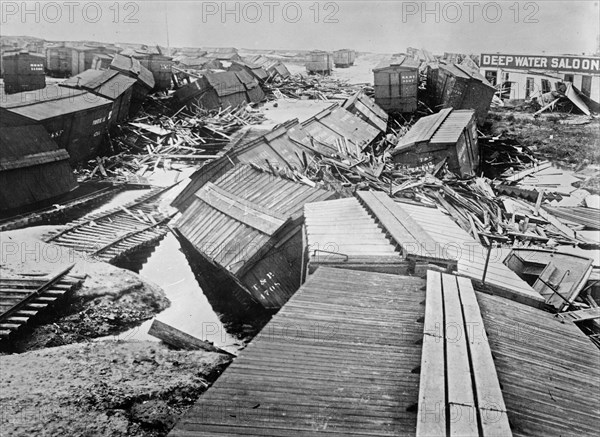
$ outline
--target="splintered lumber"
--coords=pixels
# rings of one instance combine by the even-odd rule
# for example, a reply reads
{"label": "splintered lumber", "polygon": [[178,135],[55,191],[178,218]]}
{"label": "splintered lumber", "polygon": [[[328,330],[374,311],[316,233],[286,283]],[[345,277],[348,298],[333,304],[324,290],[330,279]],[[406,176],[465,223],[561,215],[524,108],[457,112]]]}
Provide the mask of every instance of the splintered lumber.
{"label": "splintered lumber", "polygon": [[231,356],[235,356],[235,355],[217,347],[207,341],[199,339],[158,320],[154,319],[148,333],[149,334],[178,349],[193,350],[203,350],[211,352],[222,353]]}

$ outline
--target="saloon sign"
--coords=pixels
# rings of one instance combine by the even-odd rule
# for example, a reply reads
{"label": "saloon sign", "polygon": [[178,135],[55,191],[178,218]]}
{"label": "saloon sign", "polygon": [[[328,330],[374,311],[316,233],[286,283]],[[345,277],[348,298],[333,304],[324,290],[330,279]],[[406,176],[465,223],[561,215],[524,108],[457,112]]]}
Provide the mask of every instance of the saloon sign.
{"label": "saloon sign", "polygon": [[569,56],[523,55],[495,54],[482,54],[480,66],[483,68],[502,68],[528,70],[533,69],[552,70],[570,72],[576,72],[593,75],[600,75],[600,58],[589,57]]}

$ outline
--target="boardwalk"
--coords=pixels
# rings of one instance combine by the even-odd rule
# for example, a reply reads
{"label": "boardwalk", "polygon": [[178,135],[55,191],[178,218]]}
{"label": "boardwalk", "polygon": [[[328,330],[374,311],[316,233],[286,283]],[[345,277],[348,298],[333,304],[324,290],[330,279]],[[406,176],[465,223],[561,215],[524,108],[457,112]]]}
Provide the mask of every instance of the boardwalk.
{"label": "boardwalk", "polygon": [[424,317],[425,281],[417,278],[320,267],[205,394],[198,401],[175,427],[169,436],[216,436],[220,435],[299,436],[331,434],[341,436],[409,436],[415,434],[419,385],[418,367],[421,363],[421,341],[423,336],[423,324],[418,321]]}

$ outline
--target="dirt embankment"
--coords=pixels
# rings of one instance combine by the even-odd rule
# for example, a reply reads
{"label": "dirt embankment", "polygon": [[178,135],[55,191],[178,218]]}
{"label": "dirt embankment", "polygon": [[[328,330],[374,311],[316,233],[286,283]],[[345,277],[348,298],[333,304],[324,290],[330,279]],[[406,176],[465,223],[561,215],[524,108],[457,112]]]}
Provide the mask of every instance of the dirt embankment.
{"label": "dirt embankment", "polygon": [[3,233],[2,238],[2,274],[8,276],[23,273],[44,273],[50,275],[55,274],[70,265],[75,264],[69,274],[83,278],[81,285],[55,310],[43,314],[36,326],[18,336],[8,348],[9,351],[23,352],[31,350],[87,341],[94,338],[118,334],[138,325],[168,307],[170,303],[161,288],[141,279],[139,275],[90,258],[66,248],[42,242],[43,236],[57,229],[48,225]]}
{"label": "dirt embankment", "polygon": [[174,351],[158,343],[146,342],[103,341],[94,343],[76,344],[18,354],[0,356],[0,403],[2,407],[0,426],[2,436],[103,436],[107,437],[128,436],[165,436],[178,419],[222,372],[229,362],[229,358],[224,355],[202,351]]}

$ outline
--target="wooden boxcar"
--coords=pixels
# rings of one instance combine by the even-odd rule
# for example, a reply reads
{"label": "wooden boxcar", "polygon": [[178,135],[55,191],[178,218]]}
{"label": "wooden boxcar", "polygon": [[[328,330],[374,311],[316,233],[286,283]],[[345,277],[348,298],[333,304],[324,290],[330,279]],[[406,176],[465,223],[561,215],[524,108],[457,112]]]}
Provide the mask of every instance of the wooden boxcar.
{"label": "wooden boxcar", "polygon": [[479,165],[479,154],[475,110],[455,110],[448,108],[437,113],[420,119],[399,142],[392,152],[394,162],[411,166],[434,165],[446,159],[449,170],[457,174],[465,176],[471,176],[475,175]]}
{"label": "wooden boxcar", "polygon": [[302,244],[303,207],[305,203],[335,198],[335,193],[301,184],[266,173],[247,165],[239,165],[212,183],[208,182],[197,191],[191,204],[174,225],[175,229],[192,244],[198,253],[232,277],[254,300],[266,308],[279,309],[300,286],[303,274]]}
{"label": "wooden boxcar", "polygon": [[346,49],[341,49],[333,52],[333,61],[336,68],[347,68],[354,65],[356,54],[354,50]]}
{"label": "wooden boxcar", "polygon": [[418,102],[419,63],[405,56],[401,56],[392,60],[390,65],[374,69],[374,92],[375,102],[389,113],[392,112],[407,113],[416,111]]}
{"label": "wooden boxcar", "polygon": [[472,109],[476,111],[478,122],[482,123],[485,119],[495,92],[495,88],[478,72],[469,70],[459,64],[442,64],[437,68],[432,68],[428,69],[427,85],[427,96],[430,107],[435,111],[443,108],[466,109]]}
{"label": "wooden boxcar", "polygon": [[138,49],[133,51],[131,56],[140,61],[141,65],[148,69],[153,75],[155,83],[154,90],[167,90],[171,88],[172,67],[174,63],[173,58],[162,54],[155,50],[147,49]]}
{"label": "wooden boxcar", "polygon": [[66,193],[75,188],[77,183],[69,163],[69,155],[66,150],[59,148],[42,126],[38,125],[25,125],[13,127],[1,127],[0,132],[0,210],[11,210],[51,199]]}
{"label": "wooden boxcar", "polygon": [[[250,87],[250,83],[246,86],[238,76],[240,72],[226,71],[228,72],[207,73],[201,78],[178,89],[174,95],[174,101],[178,106],[191,105],[197,105],[209,110],[230,107],[235,107],[252,101],[247,90],[247,86]],[[260,97],[259,94],[265,95],[259,85],[248,73],[244,80],[254,81],[258,89],[256,92],[250,91],[251,96]]]}
{"label": "wooden boxcar", "polygon": [[132,116],[139,111],[148,93],[154,89],[155,83],[153,75],[147,68],[141,65],[140,61],[132,57],[119,54],[115,54],[111,63],[110,69],[123,74],[136,80],[133,90],[129,113]]}
{"label": "wooden boxcar", "polygon": [[228,70],[231,71],[245,71],[255,77],[258,82],[262,83],[268,78],[268,74],[264,68],[255,64],[241,60],[232,62]]}
{"label": "wooden boxcar", "polygon": [[4,89],[8,94],[41,89],[46,86],[45,75],[45,56],[40,54],[32,53],[25,51],[20,51],[6,54],[2,56],[4,67]]}
{"label": "wooden boxcar", "polygon": [[270,59],[262,55],[258,55],[245,58],[246,61],[251,63],[257,65],[261,66],[267,73],[269,78],[273,78],[278,77],[282,79],[286,79],[291,75],[289,71],[285,65],[281,62],[277,60]]}
{"label": "wooden boxcar", "polygon": [[329,75],[333,69],[333,56],[329,53],[324,51],[318,50],[309,52],[309,61],[305,64],[308,74],[318,74]]}
{"label": "wooden boxcar", "polygon": [[64,43],[57,44],[47,47],[46,52],[46,70],[48,74],[53,77],[68,77],[71,75],[72,65],[72,51],[70,47],[66,47]]}
{"label": "wooden boxcar", "polygon": [[131,78],[113,70],[98,70],[90,69],[70,78],[58,85],[64,87],[88,91],[92,94],[111,100],[113,103],[109,120],[109,128],[115,127],[117,123],[123,122],[128,118],[131,99],[136,79]]}
{"label": "wooden boxcar", "polygon": [[55,85],[50,85],[45,88],[34,92],[5,95],[0,99],[0,126],[5,127],[20,126],[36,124],[43,126],[60,148],[66,149],[70,156],[70,162],[74,164],[95,156],[105,137],[107,130],[109,115],[113,102],[105,98],[93,95],[85,91],[69,89]]}

